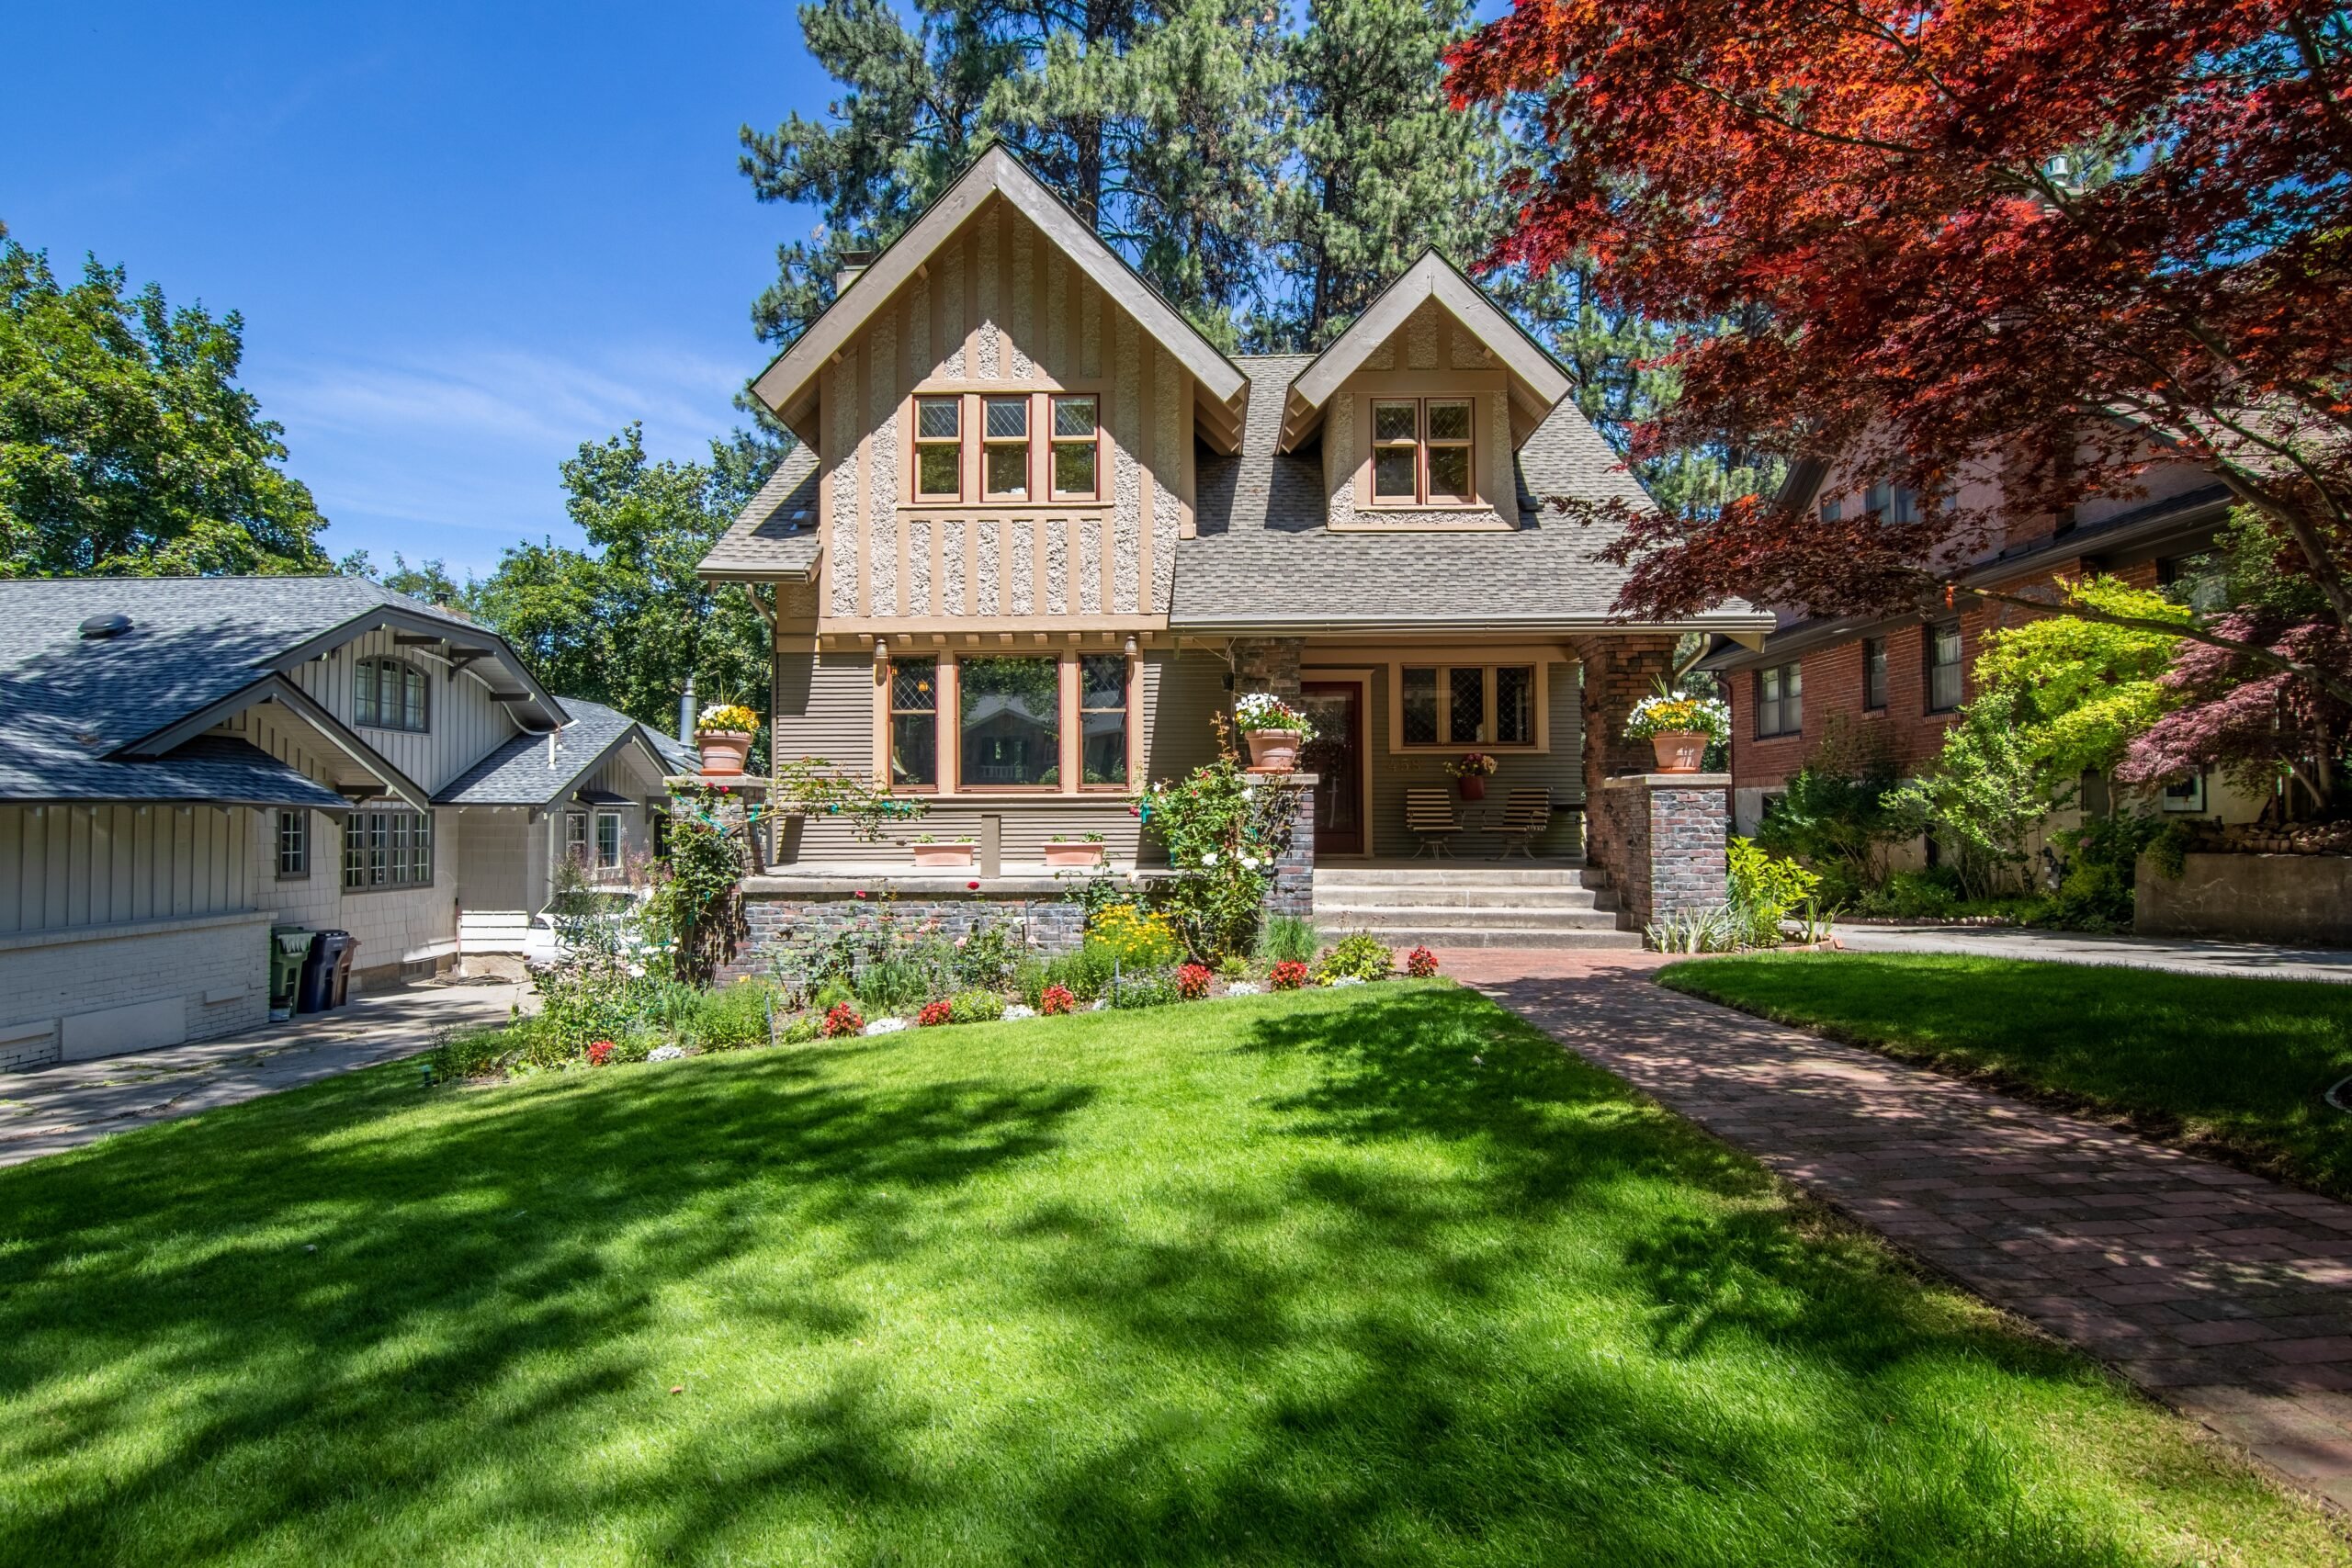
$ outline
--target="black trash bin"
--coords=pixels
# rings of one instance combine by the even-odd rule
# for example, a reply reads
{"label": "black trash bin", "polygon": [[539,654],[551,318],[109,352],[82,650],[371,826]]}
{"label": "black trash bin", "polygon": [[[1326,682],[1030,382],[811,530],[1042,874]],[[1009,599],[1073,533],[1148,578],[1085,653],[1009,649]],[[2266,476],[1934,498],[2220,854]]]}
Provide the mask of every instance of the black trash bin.
{"label": "black trash bin", "polygon": [[338,929],[317,931],[301,971],[298,1010],[308,1014],[344,1006],[346,1001],[352,956],[358,944],[349,932]]}

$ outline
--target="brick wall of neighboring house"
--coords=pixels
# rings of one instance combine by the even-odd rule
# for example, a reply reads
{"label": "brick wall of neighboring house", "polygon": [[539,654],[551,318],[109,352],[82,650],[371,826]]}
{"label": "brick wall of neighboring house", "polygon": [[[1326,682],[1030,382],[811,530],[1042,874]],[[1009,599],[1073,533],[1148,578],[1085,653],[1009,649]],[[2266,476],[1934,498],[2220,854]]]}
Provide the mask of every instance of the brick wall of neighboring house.
{"label": "brick wall of neighboring house", "polygon": [[260,1026],[266,1020],[267,915],[253,910],[227,914],[69,929],[11,936],[0,942],[0,1072],[207,1039]]}

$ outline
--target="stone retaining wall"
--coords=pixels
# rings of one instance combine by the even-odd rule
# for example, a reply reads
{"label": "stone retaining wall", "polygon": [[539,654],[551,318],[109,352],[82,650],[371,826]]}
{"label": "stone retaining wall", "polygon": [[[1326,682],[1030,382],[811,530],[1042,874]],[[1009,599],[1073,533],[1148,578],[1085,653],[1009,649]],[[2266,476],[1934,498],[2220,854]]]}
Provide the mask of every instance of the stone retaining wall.
{"label": "stone retaining wall", "polygon": [[2312,945],[2352,946],[2352,857],[2295,854],[2190,853],[2185,856],[2183,875],[2169,879],[2144,855],[2136,872],[2134,931],[2141,935],[2197,936]]}

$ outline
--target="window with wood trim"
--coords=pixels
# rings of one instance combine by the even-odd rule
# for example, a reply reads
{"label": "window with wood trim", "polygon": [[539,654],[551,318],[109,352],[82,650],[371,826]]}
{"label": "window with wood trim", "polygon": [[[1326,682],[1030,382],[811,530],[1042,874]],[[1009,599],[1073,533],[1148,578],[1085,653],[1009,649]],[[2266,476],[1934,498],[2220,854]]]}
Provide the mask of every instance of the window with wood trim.
{"label": "window with wood trim", "polygon": [[938,661],[934,659],[894,660],[889,666],[888,688],[890,784],[893,788],[930,790],[938,786]]}
{"label": "window with wood trim", "polygon": [[397,658],[373,658],[358,660],[354,675],[354,723],[368,727],[423,732],[429,728],[428,681],[425,672]]}
{"label": "window with wood trim", "polygon": [[1122,654],[1082,655],[1079,660],[1081,769],[1081,786],[1125,788],[1129,782],[1129,698],[1130,661]]}
{"label": "window with wood trim", "polygon": [[1862,664],[1862,705],[1866,711],[1884,710],[1888,704],[1887,664],[1886,640],[1883,637],[1865,637],[1861,644]]}
{"label": "window with wood trim", "polygon": [[1029,499],[1031,457],[1030,425],[1031,399],[1024,395],[1013,396],[989,396],[983,399],[983,498],[987,500],[1025,501]]}
{"label": "window with wood trim", "polygon": [[1040,788],[1060,784],[1060,660],[1051,656],[974,656],[957,660],[957,782],[965,789]]}
{"label": "window with wood trim", "polygon": [[1534,748],[1541,741],[1538,722],[1539,689],[1536,666],[1523,665],[1404,667],[1399,670],[1398,744],[1404,748],[1482,746]]}
{"label": "window with wood trim", "polygon": [[1882,481],[1869,487],[1864,495],[1864,510],[1877,515],[1880,521],[1891,524],[1909,524],[1919,520],[1919,492],[1910,488]]}
{"label": "window with wood trim", "polygon": [[1378,399],[1372,402],[1372,500],[1376,505],[1471,504],[1476,501],[1473,400],[1465,397],[1408,400]]}
{"label": "window with wood trim", "polygon": [[1963,692],[1962,643],[1961,625],[1957,620],[1930,625],[1926,630],[1924,640],[1926,656],[1926,706],[1930,713],[1950,712],[1961,706]]}
{"label": "window with wood trim", "polygon": [[915,445],[915,493],[922,501],[957,501],[962,499],[962,398],[956,396],[931,396],[916,398]]}
{"label": "window with wood trim", "polygon": [[598,868],[607,870],[618,868],[622,863],[623,836],[621,816],[616,812],[600,811],[595,818],[595,863]]}
{"label": "window with wood trim", "polygon": [[310,814],[306,808],[281,808],[275,814],[277,877],[280,880],[304,879],[310,875]]}
{"label": "window with wood trim", "polygon": [[1052,398],[1051,468],[1052,498],[1057,501],[1092,501],[1099,498],[1099,403],[1093,394],[1057,394]]}
{"label": "window with wood trim", "polygon": [[353,811],[346,817],[344,836],[343,887],[348,891],[430,885],[434,879],[431,816],[412,810]]}
{"label": "window with wood trim", "polygon": [[581,811],[571,811],[565,815],[565,854],[567,859],[582,867],[587,866],[589,856],[590,829],[588,813]]}
{"label": "window with wood trim", "polygon": [[1756,733],[1758,739],[1801,733],[1803,711],[1803,674],[1801,663],[1794,661],[1756,671]]}

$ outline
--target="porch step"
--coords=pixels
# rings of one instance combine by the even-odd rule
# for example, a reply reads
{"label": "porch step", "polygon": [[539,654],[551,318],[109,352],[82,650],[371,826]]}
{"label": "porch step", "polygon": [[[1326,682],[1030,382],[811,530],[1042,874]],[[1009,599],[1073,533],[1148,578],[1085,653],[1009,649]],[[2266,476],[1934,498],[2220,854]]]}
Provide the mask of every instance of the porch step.
{"label": "porch step", "polygon": [[1641,937],[1616,929],[1616,895],[1601,874],[1576,861],[1505,863],[1449,860],[1379,866],[1318,865],[1314,874],[1315,919],[1329,938],[1365,930],[1396,945],[1636,948]]}
{"label": "porch step", "polygon": [[1358,905],[1317,900],[1315,910],[1317,925],[1351,930],[1415,930],[1431,926],[1460,928],[1476,926],[1518,931],[1615,929],[1615,916],[1591,908],[1467,907],[1442,905]]}
{"label": "porch step", "polygon": [[1329,884],[1319,881],[1316,885],[1316,908],[1344,906],[1351,908],[1408,908],[1592,909],[1603,892],[1573,885],[1471,886],[1440,883],[1418,884]]}
{"label": "porch step", "polygon": [[[1432,948],[1639,949],[1642,945],[1641,934],[1607,928],[1557,928],[1539,930],[1505,929],[1484,923],[1475,926],[1426,925],[1408,930],[1372,929],[1372,933],[1397,949],[1422,944]],[[1334,941],[1363,927],[1336,927],[1325,923],[1321,931],[1326,940]]]}
{"label": "porch step", "polygon": [[1595,887],[1605,884],[1604,874],[1577,862],[1498,863],[1469,861],[1425,861],[1408,865],[1365,866],[1318,864],[1312,873],[1317,888],[1404,887]]}

